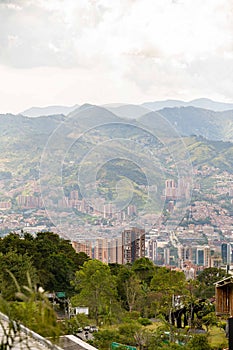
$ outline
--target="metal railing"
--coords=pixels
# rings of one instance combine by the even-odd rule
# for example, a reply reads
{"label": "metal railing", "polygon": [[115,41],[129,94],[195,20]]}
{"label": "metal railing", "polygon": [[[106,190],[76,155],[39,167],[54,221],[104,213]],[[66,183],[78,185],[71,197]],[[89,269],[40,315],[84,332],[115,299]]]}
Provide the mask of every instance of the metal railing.
{"label": "metal railing", "polygon": [[[20,333],[21,332],[24,333],[28,338],[26,339],[30,340],[30,338],[34,339],[36,341],[40,344],[49,349],[54,350],[63,350],[62,348],[52,343],[52,342],[33,331],[26,327],[21,324],[16,323],[15,321],[11,321],[8,316],[0,312],[0,322],[1,320],[7,323],[9,326],[10,322],[12,322],[15,329],[18,328]],[[0,325],[1,327],[1,322]]]}

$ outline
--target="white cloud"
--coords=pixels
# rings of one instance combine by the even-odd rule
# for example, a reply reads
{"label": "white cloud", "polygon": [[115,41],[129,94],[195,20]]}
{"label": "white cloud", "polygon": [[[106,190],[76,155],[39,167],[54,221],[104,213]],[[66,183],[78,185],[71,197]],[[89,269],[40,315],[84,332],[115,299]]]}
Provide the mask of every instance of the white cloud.
{"label": "white cloud", "polygon": [[231,99],[233,85],[232,81],[233,51],[232,24],[233,8],[231,0],[185,0],[181,1],[163,0],[120,0],[116,2],[105,0],[55,0],[51,1],[41,0],[9,0],[0,2],[0,20],[1,24],[0,39],[0,91],[4,98],[0,104],[0,110],[19,110],[32,104],[40,104],[61,103],[68,104],[84,102],[101,103],[116,101],[141,102],[145,100],[177,97],[186,99],[204,96],[223,99]]}

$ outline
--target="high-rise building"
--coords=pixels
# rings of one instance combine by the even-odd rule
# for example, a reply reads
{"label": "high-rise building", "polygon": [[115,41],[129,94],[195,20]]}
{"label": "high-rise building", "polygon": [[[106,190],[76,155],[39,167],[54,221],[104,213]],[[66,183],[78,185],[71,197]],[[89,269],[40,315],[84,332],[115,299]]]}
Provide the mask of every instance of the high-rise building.
{"label": "high-rise building", "polygon": [[94,254],[94,258],[103,262],[104,263],[109,263],[109,243],[108,239],[104,238],[97,238],[96,243],[95,241]]}
{"label": "high-rise building", "polygon": [[180,260],[184,262],[185,261],[191,261],[192,259],[192,248],[188,246],[186,246],[180,245],[178,248],[178,256]]}
{"label": "high-rise building", "polygon": [[120,236],[119,238],[111,239],[109,243],[109,262],[111,263],[115,263],[122,264],[122,239]]}
{"label": "high-rise building", "polygon": [[140,228],[132,227],[133,228],[125,229],[122,233],[122,263],[124,264],[128,263],[132,263],[139,258],[144,257],[145,257],[145,230]]}
{"label": "high-rise building", "polygon": [[122,241],[121,237],[117,238],[110,239],[104,238],[97,238],[94,245],[94,258],[101,261],[105,263],[115,263],[122,264]]}
{"label": "high-rise building", "polygon": [[116,211],[115,205],[112,204],[112,203],[108,203],[104,205],[103,208],[103,217],[106,218],[112,218],[113,216],[114,213],[115,215]]}
{"label": "high-rise building", "polygon": [[0,210],[6,210],[11,209],[12,204],[11,201],[1,201],[0,204]]}
{"label": "high-rise building", "polygon": [[165,249],[164,247],[164,264],[166,265],[170,265],[170,248],[166,247]]}
{"label": "high-rise building", "polygon": [[132,216],[137,214],[137,209],[135,205],[129,205],[127,209],[127,214],[128,216]]}
{"label": "high-rise building", "polygon": [[85,253],[91,258],[92,258],[92,246],[91,242],[87,241],[79,242],[73,241],[72,244],[73,248],[75,249],[76,253],[84,252]]}
{"label": "high-rise building", "polygon": [[207,267],[209,267],[211,266],[210,255],[210,247],[208,246],[197,246],[195,250],[196,256],[196,265]]}
{"label": "high-rise building", "polygon": [[232,257],[232,248],[230,243],[223,243],[221,246],[221,255],[223,264],[229,265],[231,264],[233,260]]}
{"label": "high-rise building", "polygon": [[39,197],[34,196],[30,195],[25,196],[23,195],[19,195],[17,198],[17,203],[19,207],[24,208],[32,209],[34,208],[38,208],[42,207],[42,199]]}
{"label": "high-rise building", "polygon": [[157,254],[158,256],[157,249],[157,242],[156,238],[153,238],[149,239],[146,243],[146,249],[147,247],[146,252],[147,252],[146,256],[151,260],[154,262],[157,260]]}
{"label": "high-rise building", "polygon": [[177,187],[175,181],[171,179],[165,181],[165,197],[166,199],[175,200],[177,197]]}
{"label": "high-rise building", "polygon": [[189,261],[193,264],[206,267],[210,267],[211,265],[211,251],[209,246],[182,246],[182,245],[178,247],[178,256],[180,260],[182,266],[184,262]]}

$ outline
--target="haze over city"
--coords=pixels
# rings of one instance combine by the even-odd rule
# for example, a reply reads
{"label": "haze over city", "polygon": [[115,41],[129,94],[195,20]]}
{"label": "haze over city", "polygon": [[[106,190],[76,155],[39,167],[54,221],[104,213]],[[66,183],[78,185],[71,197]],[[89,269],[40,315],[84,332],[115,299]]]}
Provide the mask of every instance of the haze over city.
{"label": "haze over city", "polygon": [[75,349],[90,350],[141,349],[232,350],[233,338],[233,65],[233,0],[0,0],[0,308],[0,349]]}

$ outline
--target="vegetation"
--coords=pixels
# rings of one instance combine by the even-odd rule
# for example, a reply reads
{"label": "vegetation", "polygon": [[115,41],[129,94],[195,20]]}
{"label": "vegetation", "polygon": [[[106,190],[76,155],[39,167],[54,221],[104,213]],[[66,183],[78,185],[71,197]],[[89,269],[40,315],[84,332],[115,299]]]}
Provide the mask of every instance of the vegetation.
{"label": "vegetation", "polygon": [[22,234],[22,236],[12,233],[0,239],[0,288],[3,297],[7,300],[13,300],[16,288],[7,270],[13,273],[20,285],[25,285],[26,279],[26,272],[28,271],[34,284],[42,285],[45,291],[64,291],[69,295],[75,292],[70,282],[75,278],[75,273],[88,258],[84,253],[76,254],[69,241],[61,238],[57,235],[50,232],[40,232],[35,237],[27,233]]}
{"label": "vegetation", "polygon": [[[76,254],[69,241],[63,239],[49,231],[32,236],[26,233],[21,236],[12,233],[5,237],[0,239],[0,286],[1,294],[0,311],[44,336],[55,338],[64,333],[77,334],[79,328],[93,323],[100,326],[99,332],[95,333],[91,343],[102,350],[109,349],[111,342],[131,345],[143,350],[166,349],[177,349],[181,347],[185,349],[216,349],[226,341],[218,319],[215,314],[213,300],[214,292],[213,283],[227,275],[219,269],[213,268],[204,270],[195,280],[187,281],[183,272],[156,266],[147,258],[140,258],[132,264],[123,265],[113,264],[108,265],[96,260],[91,260],[83,253]],[[89,308],[89,319],[84,315],[79,315],[58,324],[53,304],[46,298],[47,292],[65,291],[66,295],[65,307],[85,306]],[[192,335],[192,331],[197,329],[205,331],[204,335]],[[212,332],[215,328],[215,340],[211,342]],[[216,334],[221,335],[220,341],[216,341]]]}
{"label": "vegetation", "polygon": [[8,325],[4,324],[0,317],[0,326],[5,336],[0,339],[0,350],[9,350],[13,348],[16,340],[22,342],[25,340],[27,343],[27,334],[21,336],[20,327],[21,324],[45,337],[48,337],[55,342],[56,342],[62,333],[62,329],[57,322],[56,314],[51,303],[49,302],[43,289],[36,286],[32,286],[31,280],[29,274],[27,274],[28,284],[21,287],[19,285],[13,274],[9,272],[18,292],[14,295],[17,301],[12,302],[8,302],[0,295],[0,311],[7,316],[9,320]]}
{"label": "vegetation", "polygon": [[88,305],[97,325],[99,324],[100,316],[108,316],[110,320],[113,312],[112,308],[116,305],[115,303],[117,295],[116,284],[115,278],[111,274],[110,268],[106,265],[97,260],[90,260],[85,262],[83,266],[80,270],[76,272],[75,279],[73,283],[76,289],[79,293],[77,296],[73,297],[73,302],[77,305]]}

